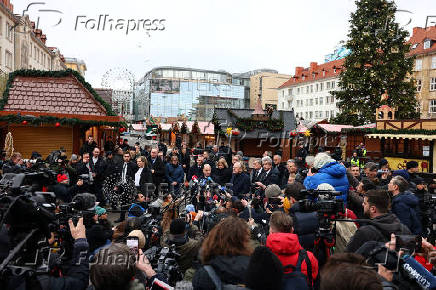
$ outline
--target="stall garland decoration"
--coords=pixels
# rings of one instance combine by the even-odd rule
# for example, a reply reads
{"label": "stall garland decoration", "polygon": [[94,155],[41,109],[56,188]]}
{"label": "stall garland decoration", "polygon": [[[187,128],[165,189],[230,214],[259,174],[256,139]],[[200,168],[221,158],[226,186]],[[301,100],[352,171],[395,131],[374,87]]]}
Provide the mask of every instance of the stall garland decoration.
{"label": "stall garland decoration", "polygon": [[421,135],[436,135],[436,130],[416,129],[397,129],[399,130],[391,129],[381,130],[374,128],[345,128],[340,131],[343,133],[353,133],[374,134],[394,134],[396,135],[401,134],[416,135],[414,134]]}
{"label": "stall garland decoration", "polygon": [[92,95],[106,110],[108,116],[116,116],[112,109],[110,105],[103,100],[95,91],[92,87],[79,73],[71,69],[67,69],[62,71],[51,71],[29,70],[17,70],[13,72],[9,73],[9,78],[7,82],[6,87],[3,93],[3,97],[0,101],[0,110],[3,110],[8,101],[9,91],[12,86],[13,82],[15,78],[20,76],[25,77],[59,77],[57,78],[66,77],[73,75]]}
{"label": "stall garland decoration", "polygon": [[[7,115],[5,116],[0,116],[0,122],[5,122],[19,124],[28,125],[53,124],[58,127],[61,125],[66,126],[64,125],[72,126],[76,125],[95,126],[100,126],[123,127],[127,127],[127,124],[124,122],[116,122],[100,121],[86,120],[82,120],[75,118],[59,118],[52,116],[43,116],[35,117],[23,115]],[[59,126],[56,124],[59,123]]]}
{"label": "stall garland decoration", "polygon": [[236,120],[235,123],[235,127],[242,131],[251,131],[257,129],[266,129],[272,132],[281,131],[284,127],[284,123],[282,119],[270,119],[263,121],[259,120],[255,120],[251,118],[241,118],[236,115],[232,110],[228,109],[228,113]]}

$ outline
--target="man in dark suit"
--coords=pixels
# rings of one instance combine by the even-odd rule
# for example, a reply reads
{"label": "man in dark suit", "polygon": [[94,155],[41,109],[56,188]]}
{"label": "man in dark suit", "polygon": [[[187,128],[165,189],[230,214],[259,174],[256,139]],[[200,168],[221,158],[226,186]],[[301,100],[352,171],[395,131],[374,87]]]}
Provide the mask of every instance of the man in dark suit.
{"label": "man in dark suit", "polygon": [[263,171],[259,181],[255,182],[255,183],[261,191],[259,192],[262,196],[264,195],[264,191],[268,185],[274,184],[279,185],[279,173],[277,168],[273,168],[272,163],[272,159],[268,156],[262,158],[262,161]]}
{"label": "man in dark suit", "polygon": [[133,162],[131,161],[131,157],[129,152],[125,152],[123,155],[123,163],[121,167],[121,176],[120,185],[115,187],[114,189],[116,193],[115,194],[121,205],[121,209],[120,218],[117,220],[115,220],[116,223],[124,221],[126,212],[129,206],[132,201],[127,200],[128,196],[126,192],[127,187],[123,186],[129,183],[134,182],[135,178],[135,174],[138,170],[138,166]]}
{"label": "man in dark suit", "polygon": [[148,158],[148,163],[149,167],[151,170],[153,183],[155,187],[155,196],[157,196],[159,192],[160,184],[165,181],[164,180],[165,172],[165,167],[162,159],[158,157],[158,148],[152,148],[150,155]]}
{"label": "man in dark suit", "polygon": [[93,183],[91,187],[92,187],[91,191],[95,193],[98,202],[100,202],[99,206],[104,206],[106,202],[106,201],[103,195],[102,188],[103,183],[105,176],[106,163],[100,155],[100,150],[97,146],[93,151],[92,153],[93,155],[89,162],[92,172]]}
{"label": "man in dark suit", "polygon": [[96,146],[97,148],[97,143],[94,141],[93,136],[88,136],[88,140],[83,145],[80,149],[80,154],[83,155],[85,153],[89,153],[90,155]]}
{"label": "man in dark suit", "polygon": [[263,169],[262,171],[262,162],[260,158],[258,158],[254,160],[253,165],[254,167],[250,174],[250,182],[253,183],[260,181],[260,177],[262,176]]}
{"label": "man in dark suit", "polygon": [[203,167],[204,159],[203,155],[198,155],[196,162],[196,164],[191,167],[190,168],[188,172],[186,180],[189,182],[191,181],[193,176],[197,176],[198,179],[201,179],[203,176]]}

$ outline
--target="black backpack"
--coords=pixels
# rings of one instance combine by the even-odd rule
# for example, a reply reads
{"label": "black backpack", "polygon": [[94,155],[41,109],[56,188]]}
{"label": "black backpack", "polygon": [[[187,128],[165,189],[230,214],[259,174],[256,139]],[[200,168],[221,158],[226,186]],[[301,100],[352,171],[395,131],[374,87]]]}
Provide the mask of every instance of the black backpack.
{"label": "black backpack", "polygon": [[[306,251],[302,248],[299,252],[298,260],[295,266],[291,265],[284,266],[284,272],[286,272],[290,269],[294,270],[290,273],[284,273],[283,278],[283,285],[282,290],[299,290],[312,289],[312,272],[311,263]],[[306,263],[307,267],[307,278],[301,271],[301,265],[304,259]]]}

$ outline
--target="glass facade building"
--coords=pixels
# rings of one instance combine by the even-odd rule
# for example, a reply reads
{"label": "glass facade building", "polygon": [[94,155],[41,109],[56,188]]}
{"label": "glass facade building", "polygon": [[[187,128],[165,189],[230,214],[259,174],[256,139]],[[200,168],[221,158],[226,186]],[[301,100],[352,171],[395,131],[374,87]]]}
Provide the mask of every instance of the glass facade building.
{"label": "glass facade building", "polygon": [[234,76],[224,71],[215,71],[199,70],[187,68],[165,67],[159,67],[150,71],[135,85],[135,119],[142,120],[146,117],[152,116],[157,117],[175,117],[183,115],[192,120],[205,121],[210,121],[213,114],[214,108],[229,108],[240,109],[249,108],[249,78],[244,77]]}

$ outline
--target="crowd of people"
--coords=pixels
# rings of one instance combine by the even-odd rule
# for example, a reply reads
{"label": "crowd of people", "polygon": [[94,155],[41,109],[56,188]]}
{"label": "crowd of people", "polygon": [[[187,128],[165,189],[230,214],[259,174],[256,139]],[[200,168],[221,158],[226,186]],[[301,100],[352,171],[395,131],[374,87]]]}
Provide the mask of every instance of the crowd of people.
{"label": "crowd of people", "polygon": [[[78,195],[89,192],[97,201],[90,218],[80,218],[76,225],[70,220],[69,227],[75,241],[71,266],[66,274],[43,282],[50,289],[145,289],[285,289],[417,289],[426,281],[427,289],[432,289],[435,257],[433,222],[434,205],[428,182],[420,176],[417,162],[410,160],[404,170],[391,170],[386,158],[373,162],[366,157],[366,150],[362,143],[348,160],[342,160],[342,151],[326,152],[320,147],[317,154],[310,155],[301,144],[294,159],[283,161],[280,152],[265,151],[262,157],[249,159],[241,152],[234,152],[223,144],[189,149],[184,142],[169,148],[164,142],[155,147],[141,148],[139,143],[132,146],[125,140],[117,146],[109,139],[102,151],[90,136],[80,150],[80,155],[72,154],[69,159],[61,150],[49,167],[56,172],[56,181],[46,189],[55,193],[58,205],[69,203]],[[161,267],[167,269],[170,262],[161,263],[156,269],[147,253],[155,246],[175,252],[174,259],[181,276],[173,282],[174,271],[163,271]],[[3,173],[17,173],[33,166],[40,155],[35,151],[30,160],[23,160],[19,153],[15,153],[3,164]],[[412,275],[408,275],[376,258],[383,249],[386,257],[388,253],[396,255],[397,261],[411,259],[418,263]],[[133,237],[137,242],[137,252],[132,252],[126,241]],[[108,211],[121,214],[113,225],[108,218]],[[76,264],[84,250],[87,254],[85,262]],[[118,263],[114,257],[129,257]],[[409,248],[411,238],[417,247]],[[409,243],[403,243],[404,237],[409,237]],[[399,246],[407,248],[398,251]]]}

